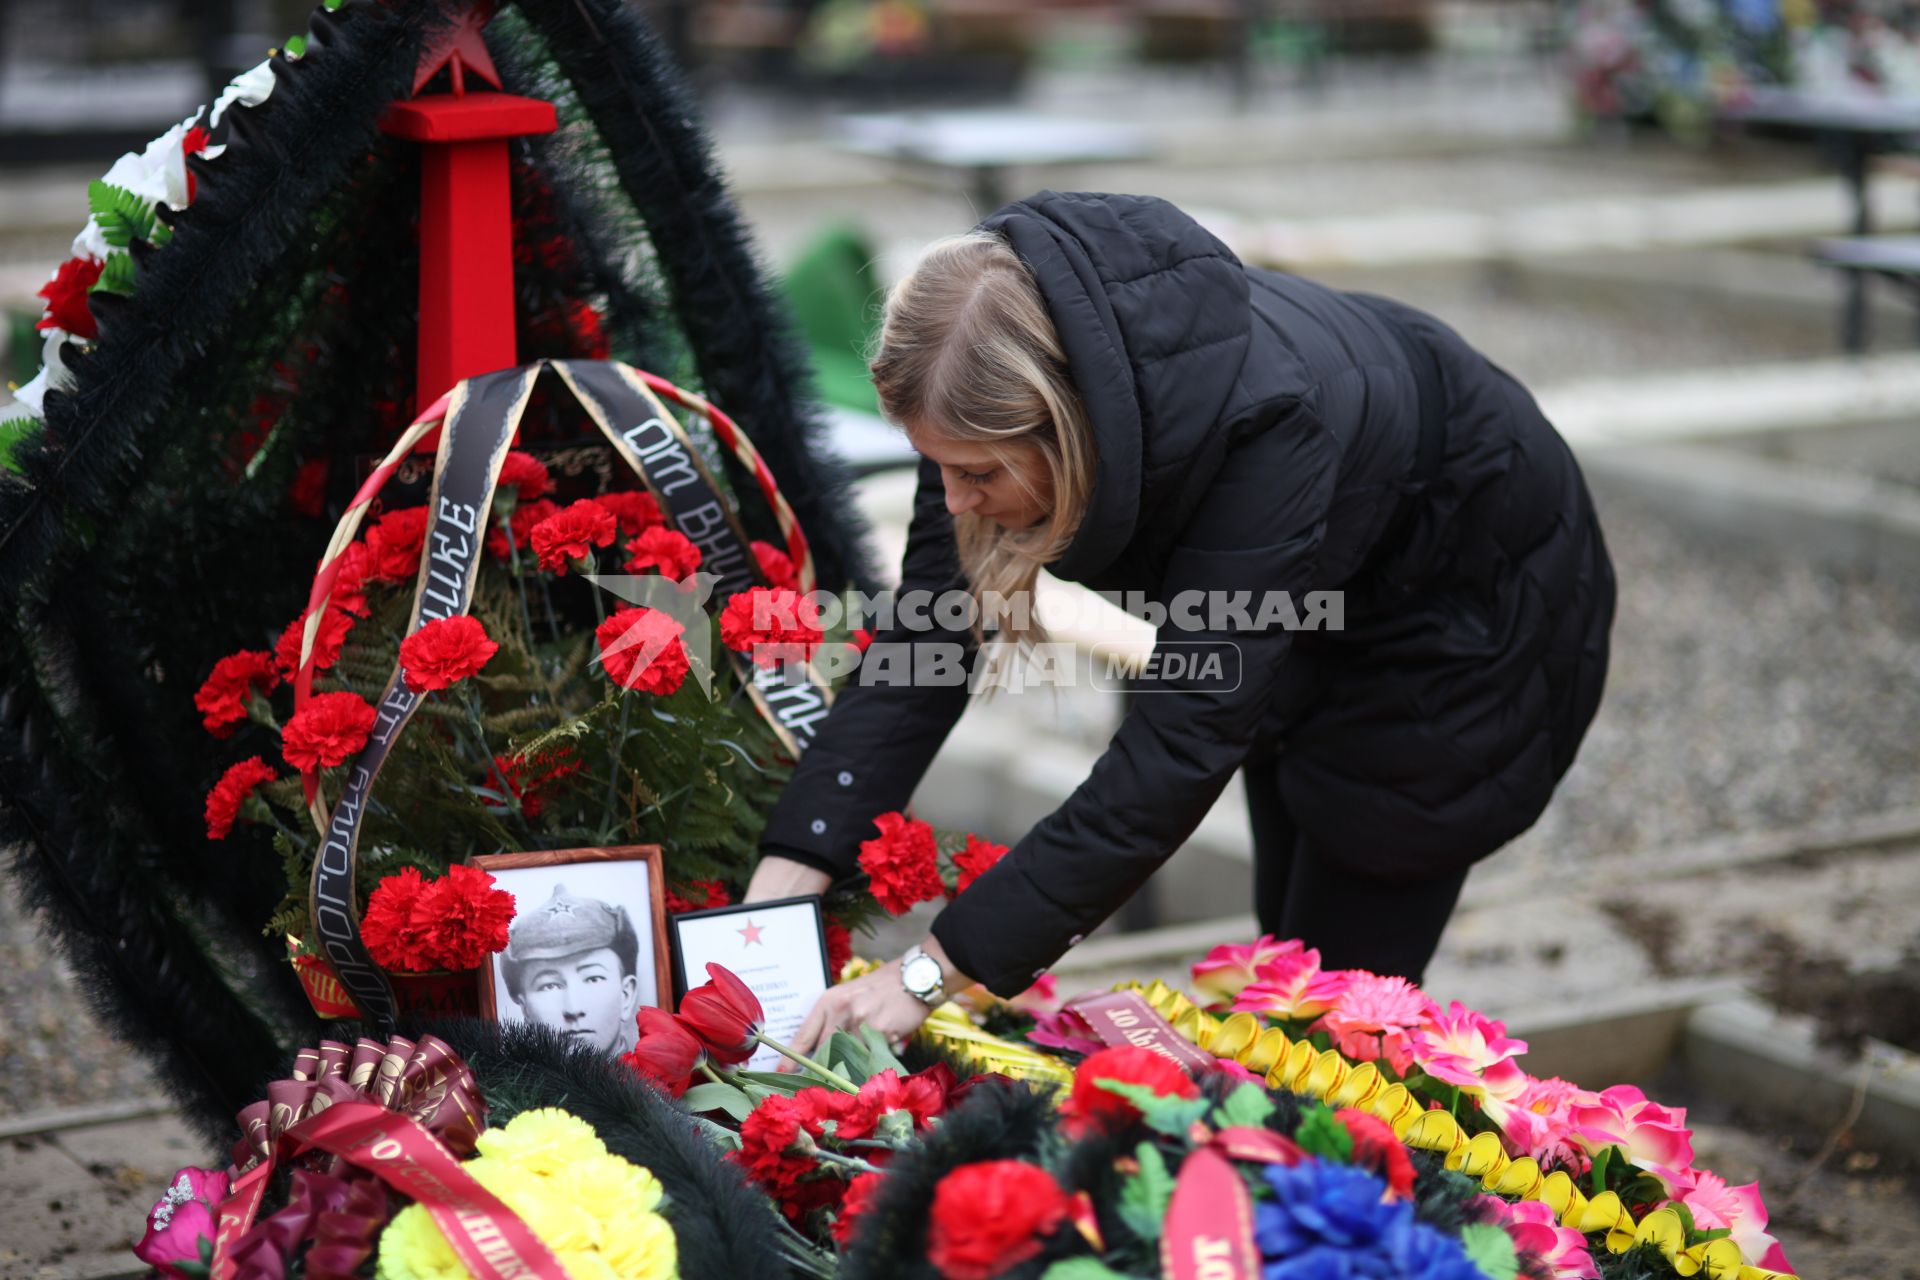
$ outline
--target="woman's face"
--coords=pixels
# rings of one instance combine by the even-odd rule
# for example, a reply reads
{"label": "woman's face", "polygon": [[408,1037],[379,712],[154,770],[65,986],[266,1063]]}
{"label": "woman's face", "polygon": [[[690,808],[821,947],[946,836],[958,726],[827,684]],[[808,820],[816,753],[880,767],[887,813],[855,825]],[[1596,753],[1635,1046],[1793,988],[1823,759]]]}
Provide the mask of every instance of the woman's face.
{"label": "woman's face", "polygon": [[1052,476],[1039,447],[1021,440],[1002,447],[1008,459],[1004,463],[980,444],[954,441],[924,429],[907,433],[915,450],[941,467],[948,511],[956,516],[968,511],[1010,530],[1026,528],[1046,520],[1052,514],[1053,492]]}

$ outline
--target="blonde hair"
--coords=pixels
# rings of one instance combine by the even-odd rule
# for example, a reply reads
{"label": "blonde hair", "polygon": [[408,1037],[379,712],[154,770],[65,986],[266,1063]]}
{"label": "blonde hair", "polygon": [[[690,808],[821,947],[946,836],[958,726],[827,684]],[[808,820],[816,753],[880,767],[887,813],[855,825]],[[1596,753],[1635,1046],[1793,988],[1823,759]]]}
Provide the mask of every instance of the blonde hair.
{"label": "blonde hair", "polygon": [[934,242],[888,293],[881,330],[868,366],[883,412],[894,424],[986,449],[1032,497],[1022,466],[1012,465],[1010,446],[1019,443],[1037,448],[1052,478],[1051,516],[1032,528],[1006,529],[971,511],[953,517],[960,564],[977,602],[972,634],[981,640],[987,611],[1003,602],[1026,601],[1010,614],[995,607],[999,638],[1023,647],[1046,639],[1030,605],[1039,569],[1064,554],[1085,512],[1095,479],[1095,452],[1090,424],[1043,297],[1025,265],[1003,238],[978,230]]}

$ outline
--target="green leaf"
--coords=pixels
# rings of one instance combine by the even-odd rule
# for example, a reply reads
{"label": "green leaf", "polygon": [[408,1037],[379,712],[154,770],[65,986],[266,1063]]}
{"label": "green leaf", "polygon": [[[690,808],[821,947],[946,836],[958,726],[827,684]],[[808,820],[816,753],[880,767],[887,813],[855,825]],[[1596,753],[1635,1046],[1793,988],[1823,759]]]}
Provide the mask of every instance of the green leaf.
{"label": "green leaf", "polygon": [[830,1061],[837,1061],[840,1065],[834,1068],[857,1085],[863,1083],[874,1071],[867,1048],[864,1042],[845,1031],[835,1031],[828,1041],[826,1058]]}
{"label": "green leaf", "polygon": [[1593,1155],[1591,1170],[1591,1195],[1596,1197],[1606,1191],[1606,1179],[1609,1166],[1618,1148],[1610,1145]]}
{"label": "green leaf", "polygon": [[805,1074],[750,1071],[739,1071],[734,1073],[739,1078],[782,1094],[790,1096],[807,1087],[817,1085],[818,1081]]}
{"label": "green leaf", "polygon": [[1175,1183],[1158,1148],[1152,1142],[1143,1142],[1135,1150],[1140,1170],[1125,1181],[1119,1194],[1117,1208],[1122,1220],[1135,1235],[1146,1241],[1159,1240]]}
{"label": "green leaf", "polygon": [[125,248],[135,239],[149,239],[154,223],[153,210],[146,200],[128,189],[96,180],[88,185],[89,208],[98,224],[107,243],[118,248]]}
{"label": "green leaf", "polygon": [[1706,1243],[1731,1236],[1731,1228],[1723,1227],[1699,1232],[1696,1238],[1690,1239],[1689,1245]]}
{"label": "green leaf", "polygon": [[874,1028],[862,1025],[860,1034],[868,1052],[873,1074],[892,1069],[903,1079],[911,1073],[893,1053],[884,1036]]}
{"label": "green leaf", "polygon": [[1489,1280],[1514,1280],[1519,1273],[1518,1260],[1512,1241],[1504,1229],[1491,1223],[1471,1223],[1462,1228],[1460,1242],[1470,1261]]}
{"label": "green leaf", "polygon": [[1043,1274],[1040,1280],[1128,1280],[1122,1273],[1116,1272],[1097,1258],[1083,1255],[1056,1261]]}
{"label": "green leaf", "polygon": [[1183,1136],[1193,1124],[1204,1117],[1210,1104],[1205,1098],[1184,1099],[1176,1096],[1156,1094],[1150,1087],[1108,1078],[1100,1078],[1093,1081],[1097,1086],[1130,1102],[1140,1111],[1146,1124],[1157,1132],[1173,1136]]}
{"label": "green leaf", "polygon": [[288,59],[296,59],[304,55],[307,45],[306,36],[296,35],[287,39],[284,43],[283,48],[285,55]]}
{"label": "green leaf", "polygon": [[135,288],[135,266],[131,255],[126,253],[112,253],[104,260],[102,273],[88,293],[104,291],[121,294],[130,294]]}
{"label": "green leaf", "polygon": [[737,1122],[743,1122],[754,1107],[746,1093],[736,1087],[718,1082],[710,1082],[688,1089],[682,1100],[693,1112],[721,1111]]}
{"label": "green leaf", "polygon": [[739,1150],[742,1144],[739,1134],[702,1117],[692,1117],[696,1126],[706,1134],[711,1141],[724,1150]]}
{"label": "green leaf", "polygon": [[1294,1136],[1294,1141],[1308,1153],[1343,1163],[1351,1162],[1353,1143],[1352,1136],[1336,1117],[1332,1109],[1320,1103],[1307,1112]]}
{"label": "green leaf", "polygon": [[1226,1100],[1215,1109],[1213,1117],[1217,1127],[1263,1127],[1276,1108],[1263,1087],[1250,1083],[1243,1083],[1230,1094]]}

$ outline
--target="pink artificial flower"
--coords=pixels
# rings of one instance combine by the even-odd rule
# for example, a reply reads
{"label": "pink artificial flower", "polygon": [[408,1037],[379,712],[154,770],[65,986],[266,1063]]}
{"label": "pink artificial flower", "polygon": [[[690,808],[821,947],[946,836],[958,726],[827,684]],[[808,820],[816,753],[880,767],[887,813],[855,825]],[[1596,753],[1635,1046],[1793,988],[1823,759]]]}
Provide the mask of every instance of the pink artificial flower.
{"label": "pink artificial flower", "polygon": [[1572,1137],[1592,1155],[1610,1146],[1618,1146],[1632,1164],[1654,1176],[1671,1195],[1682,1196],[1693,1187],[1691,1133],[1685,1126],[1685,1108],[1668,1108],[1652,1102],[1634,1085],[1618,1085],[1602,1091],[1592,1102],[1577,1102],[1571,1107]]}
{"label": "pink artificial flower", "polygon": [[1090,1056],[1105,1047],[1103,1043],[1089,1034],[1086,1025],[1077,1015],[1062,1010],[1054,1012],[1041,1012],[1036,1015],[1034,1028],[1026,1035],[1028,1041],[1041,1047]]}
{"label": "pink artificial flower", "polygon": [[1323,972],[1320,967],[1320,954],[1316,948],[1281,955],[1260,965],[1254,981],[1241,990],[1231,1006],[1234,1012],[1253,1012],[1289,1020],[1313,1019],[1329,1011],[1345,991],[1350,979],[1346,972]]}
{"label": "pink artificial flower", "polygon": [[1425,1074],[1478,1096],[1514,1097],[1529,1083],[1529,1078],[1512,1059],[1527,1050],[1526,1042],[1506,1037],[1506,1026],[1454,1000],[1444,1013],[1435,1009],[1412,1036],[1413,1058]]}
{"label": "pink artificial flower", "polygon": [[1769,1219],[1756,1182],[1730,1188],[1722,1177],[1707,1171],[1694,1171],[1692,1188],[1679,1198],[1691,1212],[1695,1225],[1703,1230],[1728,1229],[1733,1243],[1739,1247],[1745,1260],[1763,1269],[1795,1275],[1778,1241],[1766,1231]]}
{"label": "pink artificial flower", "polygon": [[180,1169],[169,1187],[148,1213],[145,1235],[133,1249],[135,1256],[164,1276],[185,1280],[187,1273],[178,1269],[178,1263],[197,1266],[201,1261],[200,1242],[203,1237],[210,1242],[215,1234],[217,1208],[230,1192],[227,1173],[191,1167]]}
{"label": "pink artificial flower", "polygon": [[1492,1218],[1507,1232],[1517,1251],[1537,1258],[1547,1269],[1545,1273],[1554,1280],[1597,1280],[1599,1272],[1588,1250],[1586,1237],[1578,1230],[1560,1225],[1550,1205],[1538,1200],[1510,1203],[1495,1196],[1480,1196],[1478,1202],[1490,1210]]}
{"label": "pink artificial flower", "polygon": [[1283,956],[1301,953],[1304,944],[1297,940],[1278,941],[1270,935],[1263,935],[1251,944],[1226,944],[1217,946],[1192,966],[1192,984],[1195,989],[1222,1003],[1232,1001],[1243,989],[1256,980],[1260,967]]}
{"label": "pink artificial flower", "polygon": [[1567,1167],[1576,1172],[1584,1172],[1587,1161],[1573,1145],[1571,1107],[1577,1102],[1584,1105],[1596,1102],[1599,1096],[1557,1077],[1526,1080],[1524,1087],[1512,1096],[1489,1096],[1481,1100],[1484,1113],[1500,1128],[1509,1151],[1517,1157],[1531,1157],[1546,1167]]}
{"label": "pink artificial flower", "polygon": [[1049,1011],[1059,1007],[1058,979],[1052,972],[1042,972],[1025,991],[1013,997],[1012,1002],[1016,1007],[1035,1013]]}
{"label": "pink artificial flower", "polygon": [[1343,971],[1349,983],[1333,1005],[1310,1029],[1328,1031],[1338,1052],[1355,1061],[1372,1061],[1385,1057],[1395,1071],[1404,1076],[1413,1064],[1411,1033],[1426,1020],[1434,1004],[1425,994],[1403,977],[1384,977],[1362,970]]}

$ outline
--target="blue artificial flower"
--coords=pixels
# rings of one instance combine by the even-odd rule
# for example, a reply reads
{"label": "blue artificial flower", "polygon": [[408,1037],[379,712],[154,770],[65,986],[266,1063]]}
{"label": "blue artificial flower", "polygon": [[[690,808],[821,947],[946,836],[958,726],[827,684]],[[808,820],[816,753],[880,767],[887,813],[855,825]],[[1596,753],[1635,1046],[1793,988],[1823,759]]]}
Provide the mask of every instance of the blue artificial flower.
{"label": "blue artificial flower", "polygon": [[1263,1258],[1263,1280],[1484,1280],[1456,1241],[1415,1220],[1410,1203],[1385,1200],[1386,1184],[1370,1171],[1315,1159],[1292,1167],[1270,1166],[1263,1173],[1275,1196],[1255,1205],[1255,1238]]}

